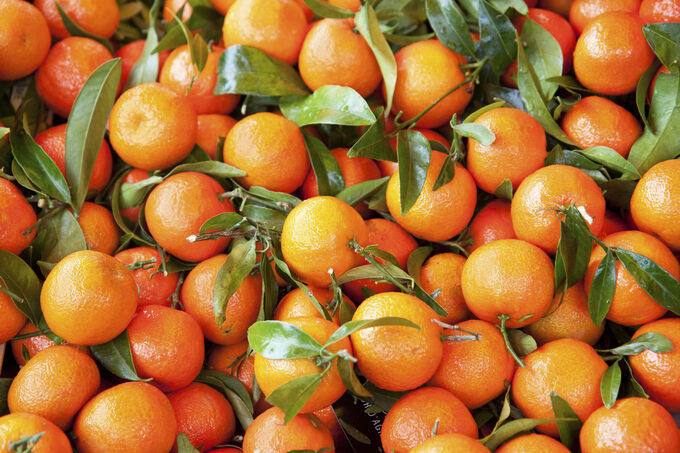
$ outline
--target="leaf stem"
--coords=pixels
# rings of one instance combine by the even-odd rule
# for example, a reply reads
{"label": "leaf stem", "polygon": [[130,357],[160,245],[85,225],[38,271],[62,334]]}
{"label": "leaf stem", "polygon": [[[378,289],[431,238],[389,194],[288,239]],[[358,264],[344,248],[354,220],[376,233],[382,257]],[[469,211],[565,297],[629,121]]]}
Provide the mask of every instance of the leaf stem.
{"label": "leaf stem", "polygon": [[506,322],[511,318],[506,314],[499,314],[498,319],[502,322],[499,328],[503,337],[506,347],[509,352],[518,365],[523,368],[525,367],[525,363],[517,354],[511,344],[507,333]]}

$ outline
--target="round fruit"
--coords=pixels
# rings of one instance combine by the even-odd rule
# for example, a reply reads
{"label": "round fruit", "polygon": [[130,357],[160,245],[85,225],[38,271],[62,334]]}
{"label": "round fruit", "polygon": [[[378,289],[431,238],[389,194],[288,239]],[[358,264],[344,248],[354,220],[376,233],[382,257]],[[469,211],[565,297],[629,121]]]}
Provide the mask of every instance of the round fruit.
{"label": "round fruit", "polygon": [[169,306],[173,295],[176,290],[179,278],[179,273],[169,273],[165,276],[161,269],[161,257],[159,253],[155,248],[147,247],[135,247],[120,252],[114,256],[132,271],[136,283],[139,289],[139,306],[150,305],[162,305]]}
{"label": "round fruit", "polygon": [[105,207],[91,202],[85,202],[82,207],[78,219],[78,223],[83,233],[88,249],[104,253],[110,255],[117,249],[120,244],[120,232],[113,216],[112,212]]}
{"label": "round fruit", "polygon": [[515,239],[516,237],[512,224],[511,211],[511,206],[509,202],[497,199],[492,201],[479,211],[473,219],[468,228],[469,235],[472,240],[472,245],[467,248],[472,252],[483,245],[501,239]]}
{"label": "round fruit", "polygon": [[461,284],[462,270],[466,260],[464,256],[452,253],[440,253],[429,258],[422,266],[420,272],[420,285],[428,294],[432,294],[436,291],[440,291],[435,300],[447,311],[447,316],[442,316],[441,320],[452,325],[467,318],[469,313],[463,297]]}
{"label": "round fruit", "polygon": [[[322,314],[303,290],[299,288],[295,288],[284,296],[279,302],[275,308],[273,319],[282,321],[286,321],[293,318],[310,317],[325,319]],[[309,286],[308,288],[317,300],[332,315],[333,321],[340,326],[339,313],[339,308],[336,308],[334,302],[334,292],[328,289]],[[345,296],[344,300],[352,306],[355,305]]]}
{"label": "round fruit", "polygon": [[[3,321],[0,325],[0,344],[10,341],[22,328],[26,322],[26,316],[15,306],[13,299],[0,289],[0,317]],[[1,280],[0,281],[0,286],[4,286]]]}
{"label": "round fruit", "polygon": [[6,179],[0,177],[0,250],[5,250],[18,255],[31,243],[36,234],[36,229],[28,230],[37,222],[37,217],[32,207],[26,200],[20,190],[12,183]]}
{"label": "round fruit", "polygon": [[569,9],[569,19],[571,24],[579,35],[582,33],[587,25],[602,14],[613,11],[622,11],[637,14],[640,7],[641,0],[573,0]]}
{"label": "round fruit", "polygon": [[43,15],[30,2],[11,0],[0,0],[0,16],[2,20],[0,24],[0,60],[4,62],[0,67],[0,81],[16,80],[24,77],[35,71],[45,59],[49,51],[51,43],[48,25]]}
{"label": "round fruit", "polygon": [[642,20],[647,24],[651,23],[672,22],[680,22],[680,3],[676,0],[643,0],[640,6],[639,13]]}
{"label": "round fruit", "polygon": [[568,453],[571,451],[558,441],[548,436],[539,434],[526,434],[515,438],[510,441],[503,444],[500,448],[495,451],[498,453]]}
{"label": "round fruit", "polygon": [[430,453],[453,452],[480,453],[490,453],[490,450],[477,440],[462,434],[454,433],[449,433],[434,436],[417,446],[411,449],[409,453]]}
{"label": "round fruit", "polygon": [[[80,27],[90,34],[105,38],[111,38],[119,25],[119,9],[116,0],[58,0],[59,4],[68,17]],[[35,0],[35,6],[40,9],[47,21],[52,36],[58,39],[67,38],[70,34],[64,24],[56,4],[57,0]]]}
{"label": "round fruit", "polygon": [[[149,171],[138,169],[132,169],[121,179],[122,183],[128,183],[132,184],[143,181],[147,179],[151,176]],[[133,206],[125,208],[121,208],[120,211],[121,215],[129,219],[136,224],[139,219],[139,213],[141,210],[141,205]]]}
{"label": "round fruit", "polygon": [[37,415],[25,413],[13,413],[0,417],[0,445],[2,453],[10,453],[9,446],[11,442],[17,442],[25,438],[39,434],[44,433],[40,439],[30,451],[33,453],[72,453],[72,448],[69,442],[67,435],[53,423],[46,419]]}
{"label": "round fruit", "polygon": [[220,137],[226,138],[232,127],[236,124],[236,120],[227,115],[215,114],[205,114],[197,116],[197,136],[196,143],[214,160],[217,152],[218,142]]}
{"label": "round fruit", "polygon": [[331,453],[335,451],[332,437],[326,426],[313,414],[299,414],[292,418],[288,423],[284,425],[284,413],[274,406],[257,417],[246,430],[243,441],[243,453],[272,452],[281,453],[293,450],[310,450],[315,451],[326,448]]}

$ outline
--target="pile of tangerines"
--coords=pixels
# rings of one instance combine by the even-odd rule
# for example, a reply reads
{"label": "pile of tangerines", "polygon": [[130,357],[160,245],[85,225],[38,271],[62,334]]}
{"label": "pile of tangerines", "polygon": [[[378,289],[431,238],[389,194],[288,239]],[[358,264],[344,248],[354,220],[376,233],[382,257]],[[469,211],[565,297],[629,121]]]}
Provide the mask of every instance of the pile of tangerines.
{"label": "pile of tangerines", "polygon": [[680,0],[0,0],[0,453],[328,452],[679,453],[680,433],[672,415],[680,406],[680,174]]}

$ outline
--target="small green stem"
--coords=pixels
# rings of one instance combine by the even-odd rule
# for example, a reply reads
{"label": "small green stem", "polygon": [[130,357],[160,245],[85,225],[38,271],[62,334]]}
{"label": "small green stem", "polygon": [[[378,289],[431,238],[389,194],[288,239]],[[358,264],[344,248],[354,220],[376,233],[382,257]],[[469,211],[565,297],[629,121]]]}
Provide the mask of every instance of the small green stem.
{"label": "small green stem", "polygon": [[497,318],[501,321],[500,330],[502,335],[507,349],[511,355],[520,367],[525,368],[525,363],[517,354],[511,344],[508,336],[506,326],[506,322],[511,318],[506,314],[499,314]]}
{"label": "small green stem", "polygon": [[140,269],[145,270],[152,269],[157,262],[155,258],[151,258],[153,259],[141,261],[137,260],[133,263],[129,265],[126,265],[127,268],[132,271]]}
{"label": "small green stem", "polygon": [[363,247],[353,238],[349,242],[349,247],[368,261],[372,265],[378,269],[385,277],[386,281],[398,287],[403,292],[409,294],[413,294],[413,288],[409,288],[403,284],[396,278],[383,266],[378,262],[374,256],[367,252],[365,248]]}

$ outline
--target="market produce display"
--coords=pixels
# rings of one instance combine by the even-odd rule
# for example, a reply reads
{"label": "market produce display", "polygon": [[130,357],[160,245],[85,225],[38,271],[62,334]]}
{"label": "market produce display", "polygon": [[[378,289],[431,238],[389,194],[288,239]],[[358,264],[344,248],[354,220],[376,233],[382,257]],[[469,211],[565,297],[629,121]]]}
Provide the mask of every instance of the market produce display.
{"label": "market produce display", "polygon": [[680,0],[0,0],[0,453],[485,453],[680,453],[680,207]]}

